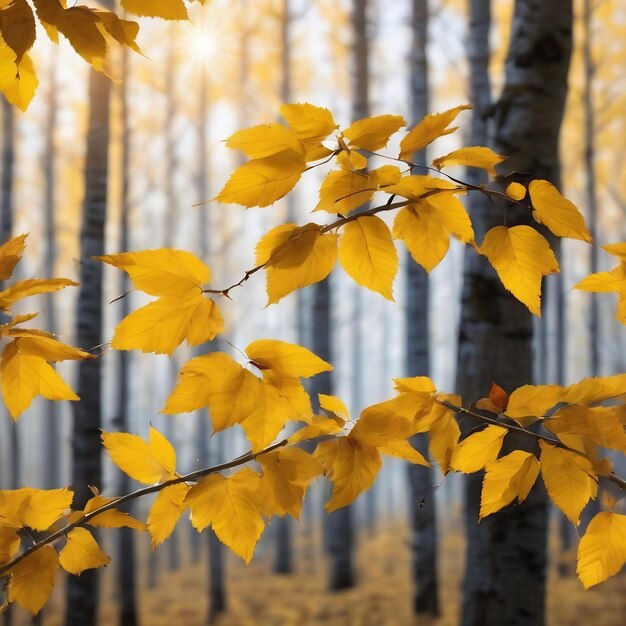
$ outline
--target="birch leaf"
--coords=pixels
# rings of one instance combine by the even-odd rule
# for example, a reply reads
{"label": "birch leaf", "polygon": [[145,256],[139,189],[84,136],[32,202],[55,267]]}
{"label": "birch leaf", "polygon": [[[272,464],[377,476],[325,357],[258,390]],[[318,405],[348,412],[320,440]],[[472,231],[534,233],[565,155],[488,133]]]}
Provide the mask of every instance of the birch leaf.
{"label": "birch leaf", "polygon": [[597,484],[594,480],[595,473],[589,461],[582,456],[544,442],[540,440],[541,456],[541,474],[550,498],[563,512],[574,525],[578,525],[580,514],[591,497],[595,497],[597,489]]}
{"label": "birch leaf", "polygon": [[461,111],[471,108],[471,105],[463,105],[441,113],[426,116],[414,127],[409,132],[403,139],[400,144],[400,153],[399,158],[403,160],[411,159],[414,153],[418,152],[431,143],[437,138],[454,132],[458,128],[454,127],[449,127]]}
{"label": "birch leaf", "polygon": [[212,474],[200,480],[189,492],[185,500],[192,512],[191,520],[194,527],[199,531],[211,526],[220,540],[248,564],[252,558],[255,547],[263,531],[264,523],[259,510],[261,505],[260,494],[260,476],[247,467],[227,477],[219,473]]}
{"label": "birch leaf", "polygon": [[159,493],[150,508],[147,520],[147,527],[151,537],[151,544],[153,549],[165,541],[172,533],[177,523],[187,506],[184,500],[189,490],[189,486],[183,483],[167,486]]}
{"label": "birch leaf", "polygon": [[370,151],[375,151],[385,147],[390,137],[400,128],[406,124],[402,116],[386,114],[378,116],[361,119],[354,122],[343,132],[343,136],[349,140],[351,148],[358,148]]}
{"label": "birch leaf", "polygon": [[8,588],[8,597],[10,602],[15,602],[35,616],[45,605],[53,589],[57,571],[59,567],[59,558],[56,551],[53,547],[47,545],[34,552],[10,569],[10,578]]}
{"label": "birch leaf", "polygon": [[290,149],[267,157],[251,160],[234,171],[216,198],[220,203],[234,203],[249,207],[263,207],[271,205],[292,190],[299,180],[306,166],[304,155]]}
{"label": "birch leaf", "polygon": [[597,513],[589,524],[585,533],[579,543],[577,561],[577,573],[586,590],[604,581],[608,578],[618,573],[626,562],[626,515],[621,515],[611,511]]}
{"label": "birch leaf", "polygon": [[540,469],[539,462],[534,454],[520,450],[516,450],[486,465],[481,494],[481,503],[479,520],[500,510],[515,500],[521,503],[526,499],[539,474]]}
{"label": "birch leaf", "polygon": [[559,271],[558,263],[546,239],[535,230],[528,226],[522,225],[509,228],[502,226],[497,226],[488,231],[479,252],[485,255],[498,274],[505,288],[509,291],[535,315],[540,316],[540,297],[542,276]]}
{"label": "birch leaf", "polygon": [[433,165],[440,170],[444,167],[458,165],[468,167],[474,167],[486,170],[493,176],[496,176],[495,166],[504,161],[507,157],[498,154],[489,148],[480,146],[475,146],[461,148],[446,155],[433,160]]}
{"label": "birch leaf", "polygon": [[388,299],[393,301],[393,284],[398,267],[398,256],[388,227],[381,219],[375,216],[364,216],[346,224],[340,240],[339,251],[339,260],[343,268],[353,279],[356,283],[379,293]]}
{"label": "birch leaf", "polygon": [[478,471],[490,463],[496,460],[508,429],[494,425],[490,425],[481,431],[471,435],[458,444],[452,455],[450,465],[456,470],[465,473],[472,473]]}
{"label": "birch leaf", "polygon": [[111,561],[110,557],[101,550],[96,541],[90,532],[84,528],[77,527],[70,531],[66,537],[67,543],[59,554],[59,561],[61,566],[68,572],[75,575],[79,575],[84,571],[88,569],[95,569],[106,565]]}
{"label": "birch leaf", "polygon": [[176,454],[170,442],[151,425],[149,442],[134,434],[102,432],[102,441],[113,461],[122,471],[135,480],[147,484],[154,484],[172,478],[175,473],[176,463]]}
{"label": "birch leaf", "polygon": [[533,217],[540,223],[545,225],[551,232],[559,237],[565,237],[577,239],[590,243],[592,242],[591,234],[585,224],[584,218],[573,203],[562,196],[558,190],[552,184],[545,180],[532,180],[529,186],[529,192],[534,210]]}

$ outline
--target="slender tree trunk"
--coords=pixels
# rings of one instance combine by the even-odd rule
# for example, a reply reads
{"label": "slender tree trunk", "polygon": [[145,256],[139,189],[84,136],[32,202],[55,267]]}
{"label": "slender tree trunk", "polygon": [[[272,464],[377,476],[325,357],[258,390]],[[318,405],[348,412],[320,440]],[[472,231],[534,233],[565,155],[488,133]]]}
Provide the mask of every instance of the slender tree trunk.
{"label": "slender tree trunk", "polygon": [[[506,171],[527,172],[560,185],[558,139],[565,101],[572,35],[572,0],[516,0],[503,94],[493,108],[493,149],[509,156]],[[466,496],[466,528],[468,536],[462,626],[542,626],[544,622],[546,563],[547,506],[543,484],[539,480],[523,504],[477,523],[480,496],[481,476],[477,474],[468,477]],[[466,404],[486,395],[493,379],[509,391],[532,381],[532,322],[530,313],[504,289],[486,260],[468,250],[466,255],[459,348],[458,388]],[[502,223],[502,209],[489,202],[477,202],[471,208],[478,242],[488,229]],[[505,215],[508,227],[532,222],[530,212],[508,205]],[[528,442],[507,437],[509,445],[529,446]]]}
{"label": "slender tree trunk", "polygon": [[[102,264],[92,258],[104,254],[108,172],[110,78],[92,69],[89,74],[89,111],[85,173],[85,192],[80,240],[81,256],[80,280],[81,284],[77,307],[77,345],[89,350],[102,343]],[[100,442],[101,414],[101,359],[96,358],[78,362],[78,394],[82,401],[73,404],[74,413],[73,436],[72,481],[75,495],[73,507],[80,510],[92,496],[89,485],[101,486]],[[79,577],[68,577],[67,589],[66,626],[77,626],[95,623],[98,603],[98,585],[97,570],[88,570]],[[102,3],[108,10],[113,8],[111,0]]]}
{"label": "slender tree trunk", "polygon": [[[121,65],[122,81],[120,88],[121,166],[121,186],[119,236],[119,250],[123,252],[131,249],[130,232],[130,183],[131,179],[130,164],[131,132],[129,120],[128,91],[127,86],[129,74],[129,50],[123,49]],[[138,622],[138,612],[136,592],[136,563],[134,530],[122,527],[118,532],[117,550],[119,613],[119,626],[136,626]],[[114,430],[127,433],[131,428],[129,411],[130,403],[130,389],[131,353],[120,350],[117,354],[118,361],[116,410],[113,422]],[[116,493],[121,494],[128,493],[132,483],[124,472],[118,472]],[[129,287],[128,274],[121,272],[119,279],[119,294],[127,293]],[[120,320],[130,314],[130,299],[126,297],[120,301]],[[132,506],[128,506],[125,511],[132,514]]]}
{"label": "slender tree trunk", "polygon": [[[411,490],[411,500],[409,507],[412,532],[412,570],[414,581],[413,609],[416,614],[439,615],[437,567],[437,530],[433,469],[415,465],[408,465],[408,473]],[[405,275],[406,285],[406,347],[405,364],[407,376],[430,375],[429,318],[429,281],[427,272],[407,254]],[[410,60],[410,80],[411,116],[413,123],[419,122],[429,111],[429,91],[427,47],[429,10],[428,0],[413,0],[411,21],[413,38]],[[428,441],[426,435],[416,435],[411,442],[424,455],[428,456]],[[427,154],[425,149],[414,156],[415,163],[427,163]],[[426,174],[425,170],[414,173]]]}
{"label": "slender tree trunk", "polygon": [[[225,611],[227,606],[226,600],[224,547],[215,534],[213,530],[209,529],[206,534],[208,538],[208,583],[209,605],[207,620],[207,624],[213,624],[219,615]],[[201,203],[209,198],[208,180],[209,172],[208,149],[207,145],[208,131],[209,107],[208,79],[204,67],[200,77],[199,92],[198,160],[198,171],[197,186],[198,198]],[[199,239],[200,257],[205,262],[209,261],[211,249],[210,231],[211,227],[206,204],[202,204],[199,208]],[[203,451],[201,461],[205,467],[211,462],[209,451],[209,413],[205,410],[198,413],[199,423],[198,437]],[[220,343],[217,339],[199,348],[199,353],[205,353],[209,351],[216,351],[220,349]]]}
{"label": "slender tree trunk", "polygon": [[[166,173],[164,182],[166,203],[164,246],[169,249],[176,246],[177,217],[179,209],[174,182],[178,164],[176,156],[176,147],[177,141],[175,123],[177,112],[176,66],[174,33],[170,31],[170,39],[166,64],[165,78],[166,98],[166,127],[165,131],[166,149]],[[179,537],[176,528],[168,539],[165,547],[167,556],[167,568],[171,571],[177,571],[180,565]],[[164,435],[174,444],[176,415],[164,415]],[[178,372],[178,365],[176,355],[171,355],[167,363],[168,383],[174,385]]]}
{"label": "slender tree trunk", "polygon": [[[13,230],[15,169],[15,116],[13,107],[4,97],[0,97],[2,105],[2,160],[1,183],[0,214],[0,245],[12,238]],[[9,471],[10,475],[6,485],[9,488],[20,488],[20,450],[19,446],[20,440],[17,427],[5,410],[5,422],[9,430],[10,450],[10,462]],[[10,604],[2,617],[4,626],[10,626],[13,622],[13,608]],[[0,314],[0,318],[7,318],[4,314]],[[2,319],[3,323],[7,320]]]}
{"label": "slender tree trunk", "polygon": [[[274,573],[287,575],[293,573],[293,523],[291,518],[286,515],[275,520],[275,528],[276,550],[273,565]],[[281,49],[281,99],[283,103],[289,103],[291,99],[291,39],[290,34],[292,18],[290,0],[282,0],[282,13],[280,21]],[[295,326],[296,343],[300,344],[302,340],[300,319],[302,307],[302,298],[299,290],[296,294],[295,306],[296,328]],[[293,194],[288,194],[286,198],[287,210],[287,222],[297,221],[295,214],[295,204]]]}
{"label": "slender tree trunk", "polygon": [[[593,84],[595,76],[595,66],[592,55],[593,37],[592,27],[593,13],[593,0],[583,0],[583,33],[582,38],[584,79],[583,94],[585,190],[588,226],[595,243],[598,229],[598,214],[595,168],[595,121]],[[599,304],[596,292],[590,294],[589,329],[588,338],[589,344],[590,376],[600,376],[600,359],[602,346],[599,335]],[[590,274],[598,272],[598,245],[593,245],[590,250],[589,266],[588,270]]]}
{"label": "slender tree trunk", "polygon": [[[44,134],[45,145],[43,158],[44,184],[45,235],[46,241],[45,264],[45,273],[47,278],[54,278],[57,253],[55,216],[55,168],[56,158],[55,131],[57,122],[58,106],[57,55],[54,49],[49,64],[49,86],[46,123]],[[60,487],[61,461],[59,452],[61,448],[60,433],[60,424],[61,416],[59,403],[47,401],[45,410],[44,435],[44,487],[48,489]],[[57,321],[53,294],[49,293],[45,296],[47,320],[47,330],[54,335],[57,331]]]}

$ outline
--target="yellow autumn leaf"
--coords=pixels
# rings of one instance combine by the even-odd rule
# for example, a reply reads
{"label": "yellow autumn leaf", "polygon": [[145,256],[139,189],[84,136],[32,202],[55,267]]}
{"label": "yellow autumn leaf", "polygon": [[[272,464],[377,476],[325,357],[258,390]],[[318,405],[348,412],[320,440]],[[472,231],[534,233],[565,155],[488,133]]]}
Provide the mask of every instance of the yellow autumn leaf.
{"label": "yellow autumn leaf", "polygon": [[[90,526],[98,528],[130,528],[134,530],[143,531],[147,530],[145,524],[136,519],[127,513],[117,509],[111,509],[95,515],[87,522]],[[83,511],[86,514],[113,502],[117,499],[115,498],[108,498],[98,495],[90,499],[86,504]]]}
{"label": "yellow autumn leaf", "polygon": [[375,151],[385,147],[390,137],[400,128],[406,124],[402,116],[386,114],[373,117],[363,118],[352,123],[347,129],[343,131],[343,136],[350,141],[350,148],[358,148],[370,151]]}
{"label": "yellow autumn leaf", "polygon": [[545,426],[552,432],[560,437],[564,434],[582,436],[587,437],[596,444],[602,447],[626,452],[626,434],[617,407],[589,407],[578,405],[568,405],[555,412],[551,419],[546,421]]}
{"label": "yellow autumn leaf", "polygon": [[523,225],[511,227],[497,226],[488,231],[479,252],[486,256],[498,274],[505,288],[509,291],[535,315],[540,316],[540,300],[542,276],[559,271],[559,265],[546,239],[531,227]]}
{"label": "yellow autumn leaf", "polygon": [[393,301],[393,284],[398,268],[398,255],[392,239],[391,233],[385,222],[376,216],[363,216],[346,224],[340,240],[339,249],[339,261],[344,270],[351,276],[356,283],[379,293],[388,299]]}
{"label": "yellow autumn leaf", "polygon": [[429,446],[430,457],[436,460],[439,465],[441,470],[444,475],[450,471],[452,454],[456,447],[461,434],[453,412],[442,405],[435,404],[430,415],[431,419],[428,420]]}
{"label": "yellow autumn leaf", "polygon": [[262,381],[245,369],[230,356],[220,351],[193,358],[182,367],[175,387],[168,397],[162,412],[168,414],[174,414],[193,411],[209,405],[214,433],[241,422],[258,411],[257,399],[263,394]]}
{"label": "yellow autumn leaf", "polygon": [[354,150],[345,149],[340,151],[336,158],[337,160],[337,164],[344,170],[351,172],[366,169],[368,162],[367,157]]}
{"label": "yellow autumn leaf", "polygon": [[413,392],[414,391],[419,392],[434,393],[436,389],[434,384],[430,378],[426,376],[414,376],[416,377],[394,378],[394,389],[401,393]]}
{"label": "yellow autumn leaf", "polygon": [[0,380],[5,403],[13,420],[16,421],[22,412],[26,410],[37,395],[41,395],[50,400],[63,400],[78,401],[78,397],[55,370],[48,364],[44,358],[30,354],[22,354],[18,346],[22,340],[18,338],[7,344],[3,351],[0,366]]}
{"label": "yellow autumn leaf", "polygon": [[57,571],[59,567],[59,558],[55,549],[48,545],[44,545],[14,566],[10,571],[10,578],[8,586],[8,596],[9,602],[15,602],[35,616],[45,605],[53,589]]}
{"label": "yellow autumn leaf", "polygon": [[601,247],[609,253],[621,259],[622,261],[626,261],[626,242],[622,242],[620,243],[608,244]]}
{"label": "yellow autumn leaf", "polygon": [[577,558],[577,574],[586,590],[604,581],[608,578],[618,573],[626,562],[626,516],[611,511],[597,513],[589,524],[585,533],[579,543]]}
{"label": "yellow autumn leaf", "polygon": [[211,275],[210,269],[195,255],[187,251],[165,248],[98,256],[96,259],[125,271],[136,288],[152,296],[182,298],[192,292],[202,292],[202,286],[210,281]]}
{"label": "yellow autumn leaf", "polygon": [[0,281],[5,281],[11,278],[13,272],[18,262],[21,260],[25,247],[26,234],[22,234],[5,242],[0,248]]}
{"label": "yellow autumn leaf", "polygon": [[575,453],[550,444],[544,441],[540,441],[541,455],[540,461],[542,477],[550,498],[563,512],[574,525],[578,525],[580,514],[590,498],[595,497],[597,490],[597,484],[594,479],[595,475],[592,465],[587,459]]}
{"label": "yellow autumn leaf", "polygon": [[261,503],[260,492],[260,476],[247,467],[227,477],[219,473],[212,474],[200,480],[188,493],[185,501],[191,509],[191,518],[193,526],[199,531],[211,526],[220,540],[248,564],[252,558],[255,548],[264,528],[264,522],[260,512]]}
{"label": "yellow autumn leaf", "polygon": [[386,455],[391,456],[405,460],[413,464],[421,465],[429,467],[430,463],[425,459],[423,455],[414,448],[408,440],[401,440],[399,441],[393,441],[378,447],[379,452]]}
{"label": "yellow autumn leaf", "polygon": [[626,292],[626,263],[622,263],[610,271],[591,274],[580,281],[574,288],[585,291],[605,293],[612,292]]}
{"label": "yellow autumn leaf", "polygon": [[0,310],[6,311],[15,303],[25,298],[30,296],[48,293],[63,289],[68,286],[78,286],[78,283],[64,278],[56,279],[28,279],[17,282],[0,292]]}
{"label": "yellow autumn leaf", "polygon": [[26,0],[5,0],[2,4],[0,12],[0,34],[5,43],[11,48],[17,57],[16,61],[19,62],[25,53],[31,48],[35,41],[36,36],[34,15],[31,8]]}
{"label": "yellow autumn leaf", "polygon": [[377,182],[366,172],[344,170],[332,171],[327,175],[319,189],[319,202],[313,210],[345,215],[370,201],[377,188]]}
{"label": "yellow autumn leaf", "polygon": [[[314,223],[309,223],[302,226],[295,226],[291,229],[271,230],[272,237],[264,236],[257,245],[256,254],[258,264],[264,264],[268,267],[274,267],[280,269],[296,268],[304,263],[311,252],[318,238],[322,235],[320,226]],[[270,250],[269,245],[276,243]]]}
{"label": "yellow autumn leaf", "polygon": [[344,402],[336,396],[323,394],[318,394],[318,397],[320,408],[331,414],[338,416],[345,421],[349,419],[349,412]]}
{"label": "yellow autumn leaf", "polygon": [[485,170],[494,176],[496,176],[495,166],[504,161],[507,157],[498,154],[489,148],[480,146],[473,146],[471,147],[464,147],[454,151],[446,155],[433,160],[433,165],[440,170],[444,167],[456,165],[479,168]]}
{"label": "yellow autumn leaf", "polygon": [[246,348],[245,352],[252,362],[264,373],[268,370],[281,377],[308,378],[325,371],[331,371],[334,367],[309,350],[301,346],[278,340],[262,339],[251,342]]}
{"label": "yellow autumn leaf", "polygon": [[304,155],[289,149],[270,156],[249,161],[234,171],[215,199],[222,203],[231,203],[240,204],[247,207],[262,207],[271,205],[292,190],[299,180],[306,166]]}
{"label": "yellow autumn leaf", "polygon": [[0,528],[0,565],[6,564],[16,556],[19,550],[21,542],[19,535],[19,529],[3,525]]}
{"label": "yellow autumn leaf", "polygon": [[150,508],[147,519],[147,527],[151,537],[152,548],[154,549],[168,538],[171,534],[181,516],[187,507],[187,505],[184,501],[190,487],[184,483],[180,483],[166,487],[160,491]]}
{"label": "yellow autumn leaf", "polygon": [[323,468],[312,455],[299,448],[290,447],[261,455],[257,459],[263,471],[262,478],[264,489],[264,500],[263,505],[266,515],[281,515],[289,514],[295,519],[299,519],[304,496],[310,481],[322,473]]}
{"label": "yellow autumn leaf", "polygon": [[449,127],[461,111],[472,108],[470,105],[463,105],[441,113],[426,116],[414,127],[409,132],[403,139],[400,144],[400,153],[399,158],[403,160],[410,160],[414,153],[418,152],[440,137],[454,132],[458,127]]}
{"label": "yellow autumn leaf", "polygon": [[578,382],[564,388],[564,394],[561,401],[571,404],[591,404],[608,400],[626,394],[626,373],[609,376],[585,378]]}
{"label": "yellow autumn leaf", "polygon": [[16,528],[30,528],[37,531],[45,531],[61,518],[70,507],[73,497],[73,492],[67,488],[44,490],[27,487],[14,490],[0,490],[0,518],[3,519],[3,523]]}
{"label": "yellow autumn leaf", "polygon": [[472,473],[478,471],[483,468],[488,464],[496,460],[502,446],[507,430],[506,428],[494,425],[489,425],[484,429],[469,436],[457,445],[452,454],[450,463],[453,469],[465,473]]}
{"label": "yellow autumn leaf", "polygon": [[377,447],[396,441],[405,440],[414,433],[414,423],[412,419],[400,413],[389,410],[387,402],[382,404],[369,406],[362,411],[354,427],[350,432],[349,438],[358,439],[365,444]]}
{"label": "yellow autumn leaf", "polygon": [[291,445],[326,435],[339,434],[343,428],[343,421],[318,415],[312,415],[307,418],[302,418],[306,425],[291,434],[287,439],[290,445]]}
{"label": "yellow autumn leaf", "polygon": [[33,329],[26,329],[16,328],[9,330],[8,335],[16,338],[16,344],[21,354],[39,357],[49,362],[58,362],[68,360],[81,360],[93,357],[92,355],[78,348],[64,344],[56,339]]}
{"label": "yellow autumn leaf", "polygon": [[525,385],[512,392],[509,397],[505,412],[507,416],[519,422],[525,427],[537,419],[544,417],[547,411],[560,402],[563,395],[563,388],[558,385]]}
{"label": "yellow autumn leaf", "polygon": [[268,157],[286,150],[292,150],[303,155],[305,151],[302,143],[295,132],[282,124],[271,123],[256,126],[236,132],[226,140],[226,147],[240,150],[249,157],[253,159]]}
{"label": "yellow autumn leaf", "polygon": [[387,411],[404,418],[410,423],[410,434],[427,431],[436,416],[431,415],[435,402],[434,394],[429,392],[417,391],[407,391],[393,398],[369,407],[369,409]]}
{"label": "yellow autumn leaf", "polygon": [[290,407],[289,413],[290,419],[304,420],[313,414],[310,397],[306,390],[298,378],[278,374],[269,369],[262,371],[263,377],[263,382],[275,388]]}
{"label": "yellow autumn leaf", "polygon": [[516,499],[520,503],[526,499],[538,476],[540,469],[539,462],[534,454],[520,450],[514,451],[486,465],[482,487],[479,520],[502,509]]}
{"label": "yellow autumn leaf", "polygon": [[272,443],[290,419],[299,419],[300,416],[295,408],[276,386],[261,380],[260,391],[256,398],[254,410],[240,423],[251,445],[253,451],[260,451]]}
{"label": "yellow autumn leaf", "polygon": [[363,492],[370,488],[374,482],[381,466],[380,454],[376,447],[364,443],[357,438],[339,437],[335,441],[325,442],[334,445],[326,447],[318,447],[314,455],[326,470],[328,476],[333,484],[331,497],[324,507],[328,513],[350,504]]}
{"label": "yellow autumn leaf", "polygon": [[122,8],[130,13],[143,17],[156,17],[168,20],[187,20],[188,16],[186,8],[183,0],[121,0],[121,4]]}
{"label": "yellow autumn leaf", "polygon": [[218,307],[212,299],[207,298],[200,292],[192,292],[183,297],[162,297],[130,313],[116,327],[110,346],[117,350],[129,350],[138,349],[145,353],[172,354],[185,340],[189,346],[197,346],[213,339],[224,330],[224,320]]}
{"label": "yellow autumn leaf", "polygon": [[563,197],[557,189],[552,184],[545,180],[532,180],[529,186],[529,192],[534,210],[533,215],[536,221],[546,226],[551,232],[559,237],[566,237],[580,240],[591,243],[592,239],[591,233],[586,226],[583,216],[572,202]]}
{"label": "yellow autumn leaf", "polygon": [[[269,266],[266,268],[268,304],[274,304],[290,293],[298,289],[320,281],[327,277],[335,265],[337,258],[337,242],[338,236],[334,234],[324,234],[314,238],[314,243],[305,259],[297,266],[282,268]],[[257,263],[264,257],[268,248],[272,250],[283,242],[288,240],[293,229],[285,229],[281,227],[277,227],[266,234],[257,245]]]}
{"label": "yellow autumn leaf", "polygon": [[91,533],[84,528],[77,527],[70,531],[66,537],[67,541],[66,544],[59,554],[60,565],[68,572],[75,575],[79,575],[84,571],[88,569],[94,569],[105,566],[111,561],[110,557],[102,551]]}
{"label": "yellow autumn leaf", "polygon": [[302,140],[308,143],[323,140],[338,127],[334,120],[330,111],[325,108],[312,105],[308,103],[300,103],[296,104],[283,104],[280,108],[281,115],[298,136]]}
{"label": "yellow autumn leaf", "polygon": [[520,201],[524,199],[526,195],[526,188],[521,184],[516,182],[512,182],[506,187],[505,194],[511,199],[516,201]]}
{"label": "yellow autumn leaf", "polygon": [[402,208],[396,215],[393,225],[393,237],[403,241],[415,262],[422,266],[427,272],[431,272],[448,253],[450,237],[449,232],[438,218],[435,210],[428,203],[423,203],[418,207],[414,205]]}
{"label": "yellow autumn leaf", "polygon": [[9,103],[18,107],[23,111],[27,109],[34,96],[38,86],[39,82],[35,72],[33,63],[29,55],[26,53],[16,67],[16,55],[10,47],[5,44],[0,40],[0,92],[2,92]]}
{"label": "yellow autumn leaf", "polygon": [[149,442],[134,434],[102,432],[102,442],[116,466],[133,479],[146,484],[154,484],[172,478],[176,469],[176,454],[174,448],[164,436],[151,426],[150,429]]}

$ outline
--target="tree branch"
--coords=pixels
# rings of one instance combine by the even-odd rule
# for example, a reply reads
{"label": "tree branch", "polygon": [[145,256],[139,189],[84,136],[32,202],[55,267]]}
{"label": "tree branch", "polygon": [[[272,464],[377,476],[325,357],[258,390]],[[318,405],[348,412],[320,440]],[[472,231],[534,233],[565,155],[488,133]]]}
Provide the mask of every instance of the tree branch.
{"label": "tree branch", "polygon": [[52,543],[66,535],[75,528],[83,526],[98,515],[110,510],[117,509],[126,502],[154,493],[159,492],[167,487],[196,480],[207,475],[245,464],[255,459],[259,456],[285,446],[289,442],[286,438],[270,446],[259,452],[249,452],[233,460],[186,474],[161,483],[140,489],[120,497],[84,515],[77,520],[63,527],[37,542],[13,559],[0,567],[0,577],[7,574],[9,570],[31,554],[44,546]]}
{"label": "tree branch", "polygon": [[[534,438],[538,440],[542,440],[552,445],[576,454],[590,461],[593,461],[586,454],[581,451],[566,445],[559,439],[533,432],[522,427],[506,423],[482,414],[455,405],[445,400],[437,400],[438,403],[453,411],[467,415],[478,419],[484,422],[504,428],[511,431],[520,433]],[[606,475],[606,478],[618,486],[621,490],[626,490],[626,481],[618,476],[613,472]]]}

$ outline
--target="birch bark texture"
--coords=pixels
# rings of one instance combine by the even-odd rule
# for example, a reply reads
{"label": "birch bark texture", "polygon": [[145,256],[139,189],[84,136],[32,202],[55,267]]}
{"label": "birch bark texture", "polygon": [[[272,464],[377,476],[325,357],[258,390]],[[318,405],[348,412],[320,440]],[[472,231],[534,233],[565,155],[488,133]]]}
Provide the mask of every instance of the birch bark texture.
{"label": "birch bark texture", "polygon": [[[105,253],[105,229],[108,195],[109,117],[111,81],[105,74],[89,69],[89,107],[85,164],[85,189],[80,236],[80,285],[77,307],[77,323],[76,344],[88,350],[102,344],[103,302],[103,266],[93,258]],[[101,358],[79,361],[77,392],[82,401],[73,403],[72,482],[75,494],[73,504],[74,509],[82,509],[92,495],[88,485],[102,487],[100,430],[102,423],[101,390]],[[65,620],[66,626],[96,623],[98,601],[98,570],[88,570],[79,577],[69,577],[66,590],[67,604]],[[113,0],[101,3],[107,9],[113,10]]]}
{"label": "birch bark texture", "polygon": [[[409,464],[407,468],[411,494],[409,509],[411,528],[411,557],[414,586],[413,597],[413,609],[416,614],[439,615],[438,581],[437,576],[437,534],[434,477],[432,468]],[[405,266],[406,304],[405,312],[406,322],[406,343],[405,366],[407,376],[430,375],[429,301],[429,278],[426,271],[407,254]],[[410,54],[410,118],[413,125],[429,113],[430,105],[427,46],[429,15],[429,0],[413,0],[411,10],[412,47]],[[423,455],[428,456],[428,435],[421,434],[412,437],[412,443]],[[414,155],[414,162],[423,164],[427,163],[427,153],[425,149]],[[426,174],[427,170],[415,169],[415,174]]]}
{"label": "birch bark texture", "polygon": [[[509,157],[504,166],[506,170],[549,180],[560,186],[558,142],[567,91],[567,80],[572,44],[572,0],[516,0],[506,64],[505,84],[499,100],[483,112],[481,102],[488,102],[486,67],[473,80],[475,117],[488,119],[492,125],[490,143],[495,150]],[[481,474],[468,477],[466,495],[466,526],[468,542],[463,598],[462,626],[543,626],[545,607],[547,505],[543,485],[539,481],[524,504],[492,516],[477,525],[480,498]],[[459,346],[457,388],[467,402],[486,396],[493,379],[509,391],[532,381],[532,321],[530,313],[504,289],[484,257],[467,253],[465,261]],[[469,57],[484,64],[489,20],[488,1],[472,0],[470,5],[472,20]],[[502,223],[502,207],[478,199],[470,208],[478,242],[491,227]],[[508,205],[505,220],[508,226],[530,223],[531,214],[523,209]],[[528,442],[510,441],[511,445],[520,446]],[[476,424],[464,423],[465,432]]]}

